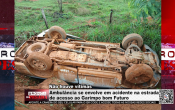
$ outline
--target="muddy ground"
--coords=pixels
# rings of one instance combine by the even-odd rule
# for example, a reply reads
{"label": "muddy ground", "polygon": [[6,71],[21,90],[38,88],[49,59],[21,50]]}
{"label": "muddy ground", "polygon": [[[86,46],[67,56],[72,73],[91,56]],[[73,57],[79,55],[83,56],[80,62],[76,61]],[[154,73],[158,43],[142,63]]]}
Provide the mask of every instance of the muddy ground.
{"label": "muddy ground", "polygon": [[[24,104],[24,90],[27,89],[48,89],[50,83],[55,84],[59,84],[66,85],[66,83],[57,79],[53,78],[51,78],[47,80],[43,80],[39,79],[31,78],[27,76],[25,76],[19,73],[15,73],[15,101],[19,102],[19,103],[15,103],[15,110],[26,110],[30,109],[31,110],[95,110],[116,110],[161,110],[161,105],[159,104],[99,104],[101,105],[97,104]],[[22,104],[19,104],[20,102]]]}

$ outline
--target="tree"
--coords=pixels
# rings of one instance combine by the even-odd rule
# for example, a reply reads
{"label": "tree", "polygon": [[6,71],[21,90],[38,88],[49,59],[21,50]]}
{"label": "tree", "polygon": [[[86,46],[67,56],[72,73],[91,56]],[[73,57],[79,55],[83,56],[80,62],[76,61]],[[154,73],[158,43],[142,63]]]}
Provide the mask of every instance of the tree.
{"label": "tree", "polygon": [[63,13],[62,6],[62,0],[58,0],[58,4],[60,8],[60,13]]}
{"label": "tree", "polygon": [[161,0],[124,0],[127,1],[130,8],[138,8],[138,10],[134,15],[138,18],[136,19],[140,20],[140,16],[141,18],[142,16],[145,21],[146,17],[150,16],[156,20],[159,22],[157,23],[161,23]]}

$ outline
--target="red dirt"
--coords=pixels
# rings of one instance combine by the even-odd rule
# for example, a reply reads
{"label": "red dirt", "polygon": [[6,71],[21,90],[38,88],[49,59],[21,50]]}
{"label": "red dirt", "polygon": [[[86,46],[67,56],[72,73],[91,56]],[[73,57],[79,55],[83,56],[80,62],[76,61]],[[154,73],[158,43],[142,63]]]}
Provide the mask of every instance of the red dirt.
{"label": "red dirt", "polygon": [[30,108],[28,109],[35,110],[62,110],[68,106],[70,105],[64,104],[58,104],[60,105],[56,104],[24,104],[24,91],[26,89],[49,89],[49,84],[53,84],[57,85],[61,84],[62,85],[66,85],[68,84],[63,81],[61,81],[55,78],[52,78],[45,80],[37,86],[30,86],[32,84],[30,81],[29,86],[24,83],[29,82],[29,77],[24,77],[26,76],[17,73],[16,75],[15,73],[15,100],[21,103],[22,103],[26,106],[29,107],[27,108],[26,108],[23,106],[19,104],[16,104],[20,106],[15,106],[15,110],[29,110],[27,109]]}
{"label": "red dirt", "polygon": [[86,22],[89,24],[91,24],[91,22],[95,22],[97,20],[95,19],[91,19]]}
{"label": "red dirt", "polygon": [[85,25],[91,27],[95,27],[95,25],[92,25],[91,22],[95,22],[97,20],[95,19],[91,19],[85,22],[89,23]]}
{"label": "red dirt", "polygon": [[[55,78],[50,78],[46,80],[39,84],[35,81],[31,81],[31,78],[25,76],[21,74],[16,73],[15,76],[15,100],[23,104],[29,108],[22,107],[24,106],[17,104],[20,106],[15,106],[15,110],[28,110],[28,108],[31,110],[161,110],[161,105],[159,104],[99,104],[101,105],[97,104],[24,104],[24,91],[26,89],[48,89],[50,83],[58,85],[59,84],[66,85],[66,83]],[[32,86],[30,85],[35,85],[38,84],[38,86]],[[24,84],[28,82],[28,85]]]}

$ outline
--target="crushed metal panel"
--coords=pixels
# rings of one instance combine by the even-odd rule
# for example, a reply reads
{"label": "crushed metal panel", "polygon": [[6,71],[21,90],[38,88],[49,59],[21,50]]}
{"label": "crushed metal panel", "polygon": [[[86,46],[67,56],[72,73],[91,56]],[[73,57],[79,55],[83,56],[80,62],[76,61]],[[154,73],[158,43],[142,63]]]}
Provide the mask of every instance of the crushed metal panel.
{"label": "crushed metal panel", "polygon": [[78,83],[77,76],[77,69],[72,67],[62,66],[58,65],[54,67],[57,68],[58,74],[58,78],[65,81],[73,83]]}

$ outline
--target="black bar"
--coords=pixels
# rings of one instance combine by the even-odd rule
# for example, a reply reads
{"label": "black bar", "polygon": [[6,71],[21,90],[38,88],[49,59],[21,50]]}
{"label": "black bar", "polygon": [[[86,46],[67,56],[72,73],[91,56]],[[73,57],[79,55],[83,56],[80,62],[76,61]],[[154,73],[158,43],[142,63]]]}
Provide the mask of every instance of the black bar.
{"label": "black bar", "polygon": [[25,101],[25,104],[159,104],[159,101]]}

